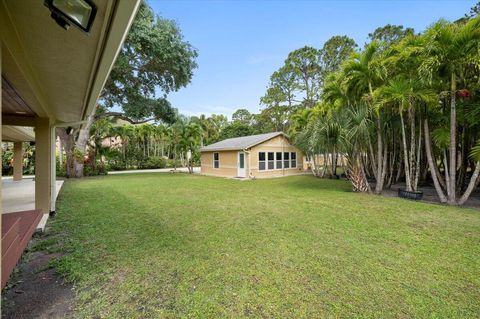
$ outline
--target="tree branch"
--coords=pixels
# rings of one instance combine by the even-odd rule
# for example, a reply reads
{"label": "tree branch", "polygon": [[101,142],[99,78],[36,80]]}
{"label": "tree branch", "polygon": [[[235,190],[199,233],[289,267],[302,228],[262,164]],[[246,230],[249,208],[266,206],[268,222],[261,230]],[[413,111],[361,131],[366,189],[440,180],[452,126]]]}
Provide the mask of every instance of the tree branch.
{"label": "tree branch", "polygon": [[122,113],[118,112],[107,112],[96,116],[96,120],[97,119],[108,117],[112,117],[124,120],[132,124],[142,124],[150,121],[155,120],[155,118],[151,118],[142,120],[136,121],[126,116]]}

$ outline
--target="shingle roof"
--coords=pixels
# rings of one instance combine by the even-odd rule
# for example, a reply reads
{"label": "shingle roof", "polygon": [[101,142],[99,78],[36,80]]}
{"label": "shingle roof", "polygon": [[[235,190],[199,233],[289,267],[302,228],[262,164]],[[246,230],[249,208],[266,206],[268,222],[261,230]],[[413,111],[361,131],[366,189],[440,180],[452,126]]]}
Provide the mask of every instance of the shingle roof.
{"label": "shingle roof", "polygon": [[226,139],[210,145],[204,147],[200,149],[200,152],[214,151],[231,150],[241,150],[249,148],[268,140],[277,136],[282,135],[287,136],[282,132],[273,132],[270,133],[255,135],[234,138]]}

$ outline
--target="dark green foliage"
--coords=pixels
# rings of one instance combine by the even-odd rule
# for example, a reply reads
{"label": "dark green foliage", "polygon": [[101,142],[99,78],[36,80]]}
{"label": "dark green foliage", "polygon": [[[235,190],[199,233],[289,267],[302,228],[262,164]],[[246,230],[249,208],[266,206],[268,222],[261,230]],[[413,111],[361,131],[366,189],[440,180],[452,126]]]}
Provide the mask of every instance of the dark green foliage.
{"label": "dark green foliage", "polygon": [[248,110],[244,109],[239,109],[233,113],[232,117],[232,121],[238,121],[244,124],[251,125],[254,117]]}
{"label": "dark green foliage", "polygon": [[[35,145],[32,145],[28,142],[23,142],[23,175],[35,175]],[[7,142],[2,143],[2,176],[8,176],[13,175],[13,143]]]}
{"label": "dark green foliage", "polygon": [[480,15],[480,2],[478,2],[471,8],[469,13],[464,16],[467,18],[472,18],[476,17]]}
{"label": "dark green foliage", "polygon": [[399,41],[409,35],[414,35],[414,28],[405,28],[401,25],[394,25],[388,24],[382,27],[378,27],[373,33],[368,33],[368,37],[370,41],[377,41],[382,43],[387,47]]}
{"label": "dark green foliage", "polygon": [[143,0],[137,15],[129,32],[102,94],[103,104],[108,110],[115,106],[120,107],[123,111],[123,116],[136,121],[140,121],[151,118],[169,123],[174,123],[175,113],[167,99],[168,93],[179,90],[190,82],[193,75],[193,71],[197,66],[195,60],[198,54],[191,44],[184,40],[183,36],[178,26],[175,22],[155,15],[151,8]]}
{"label": "dark green foliage", "polygon": [[92,176],[107,175],[109,170],[110,169],[108,165],[103,163],[100,163],[95,166],[91,165],[85,165],[84,168],[84,176]]}
{"label": "dark green foliage", "polygon": [[229,138],[237,137],[246,136],[254,134],[253,128],[248,124],[243,123],[239,121],[233,121],[226,126],[220,131],[219,140],[223,140]]}
{"label": "dark green foliage", "polygon": [[147,158],[145,161],[141,162],[140,163],[138,168],[143,169],[157,169],[166,168],[167,166],[167,159],[163,157],[155,156]]}
{"label": "dark green foliage", "polygon": [[320,51],[321,62],[322,64],[322,76],[324,81],[326,76],[330,73],[335,72],[339,69],[341,64],[354,52],[357,46],[354,40],[346,36],[334,36],[327,40]]}

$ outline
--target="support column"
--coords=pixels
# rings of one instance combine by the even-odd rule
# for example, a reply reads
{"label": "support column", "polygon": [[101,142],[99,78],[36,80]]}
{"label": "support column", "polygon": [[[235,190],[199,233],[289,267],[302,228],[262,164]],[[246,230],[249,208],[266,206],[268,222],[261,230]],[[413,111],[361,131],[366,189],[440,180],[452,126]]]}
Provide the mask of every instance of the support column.
{"label": "support column", "polygon": [[51,140],[50,147],[50,197],[51,195],[50,204],[50,209],[49,213],[53,216],[55,214],[56,200],[56,144],[56,130],[54,125],[51,125],[49,129],[50,131],[50,142]]}
{"label": "support column", "polygon": [[49,214],[51,205],[51,160],[51,146],[52,142],[50,122],[48,118],[36,118],[35,133],[35,209],[41,209],[44,214]]}
{"label": "support column", "polygon": [[14,181],[18,181],[22,180],[23,174],[23,147],[22,142],[14,142],[13,163],[13,179]]}

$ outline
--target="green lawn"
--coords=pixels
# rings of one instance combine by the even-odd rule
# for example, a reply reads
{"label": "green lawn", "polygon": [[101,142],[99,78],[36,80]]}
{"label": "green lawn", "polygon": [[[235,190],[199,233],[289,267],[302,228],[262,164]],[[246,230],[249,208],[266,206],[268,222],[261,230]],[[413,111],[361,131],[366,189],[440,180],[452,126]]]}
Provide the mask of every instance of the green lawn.
{"label": "green lawn", "polygon": [[66,181],[59,198],[56,218],[51,220],[47,238],[38,247],[64,251],[65,255],[53,264],[59,272],[75,282],[77,292],[76,317],[146,318],[216,318],[223,317],[298,318],[343,317],[408,318],[414,317],[443,318],[472,318],[480,316],[480,212],[350,192],[349,184],[343,181],[321,180],[308,176],[252,181],[240,181],[182,174],[137,174]]}

